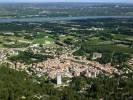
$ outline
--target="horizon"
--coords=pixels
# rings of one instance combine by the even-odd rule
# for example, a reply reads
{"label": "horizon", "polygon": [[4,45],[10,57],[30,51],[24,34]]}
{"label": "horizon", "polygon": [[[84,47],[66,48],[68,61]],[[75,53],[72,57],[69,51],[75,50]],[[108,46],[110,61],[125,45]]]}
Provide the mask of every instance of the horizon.
{"label": "horizon", "polygon": [[74,4],[75,3],[76,4],[80,4],[78,3],[85,4],[126,4],[133,5],[133,3],[125,2],[127,3],[123,2],[114,2],[116,3],[112,2],[0,2],[0,4],[48,4],[46,3],[53,4],[58,4],[56,3],[61,4],[66,3],[67,4],[71,4],[69,3]]}
{"label": "horizon", "polygon": [[92,1],[84,0],[18,0],[20,1],[16,0],[0,0],[0,3],[128,3],[133,4],[133,0],[116,0],[118,1],[114,0],[107,0],[109,1],[103,0],[96,0]]}

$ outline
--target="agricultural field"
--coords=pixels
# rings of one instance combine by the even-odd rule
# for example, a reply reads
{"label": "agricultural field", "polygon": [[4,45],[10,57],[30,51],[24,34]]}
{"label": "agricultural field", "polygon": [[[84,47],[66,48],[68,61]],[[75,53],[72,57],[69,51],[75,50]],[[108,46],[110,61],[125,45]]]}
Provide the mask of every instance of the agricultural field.
{"label": "agricultural field", "polygon": [[[123,19],[112,18],[106,19],[88,19],[63,21],[47,22],[20,22],[4,23],[0,23],[0,48],[1,52],[0,57],[1,57],[0,61],[2,65],[0,65],[0,88],[0,100],[14,100],[14,98],[21,99],[25,98],[25,99],[29,100],[33,99],[38,100],[44,99],[49,100],[93,100],[97,99],[118,100],[129,100],[133,98],[132,93],[133,91],[131,87],[133,87],[132,77],[133,75],[133,30],[133,19]],[[56,79],[57,75],[59,71],[62,71],[61,80],[62,84],[58,84],[58,79]]]}

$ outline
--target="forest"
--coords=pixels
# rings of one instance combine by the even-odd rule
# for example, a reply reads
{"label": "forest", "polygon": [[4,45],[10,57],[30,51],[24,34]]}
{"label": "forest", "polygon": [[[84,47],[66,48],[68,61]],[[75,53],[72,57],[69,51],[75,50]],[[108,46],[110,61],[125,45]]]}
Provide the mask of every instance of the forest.
{"label": "forest", "polygon": [[132,77],[132,73],[128,74],[128,78],[123,78],[117,75],[113,77],[109,77],[104,75],[100,75],[96,78],[93,79],[84,77],[82,76],[72,78],[72,80],[69,84],[69,87],[64,87],[56,88],[54,87],[55,83],[52,82],[55,80],[49,80],[45,77],[47,76],[40,77],[32,76],[27,75],[25,72],[19,71],[14,70],[7,67],[8,66],[1,65],[0,68],[0,100],[25,100],[71,100],[86,100],[103,99],[107,100],[111,99],[120,100],[132,100],[133,98],[133,88],[132,90],[133,84]]}

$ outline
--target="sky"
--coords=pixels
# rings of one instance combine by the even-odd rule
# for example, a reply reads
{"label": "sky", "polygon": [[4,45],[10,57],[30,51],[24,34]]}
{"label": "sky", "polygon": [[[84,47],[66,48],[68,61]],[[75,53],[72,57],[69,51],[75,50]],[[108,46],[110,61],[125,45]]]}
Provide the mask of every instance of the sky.
{"label": "sky", "polygon": [[116,2],[125,3],[133,3],[133,0],[0,0],[0,2],[109,2],[118,3]]}

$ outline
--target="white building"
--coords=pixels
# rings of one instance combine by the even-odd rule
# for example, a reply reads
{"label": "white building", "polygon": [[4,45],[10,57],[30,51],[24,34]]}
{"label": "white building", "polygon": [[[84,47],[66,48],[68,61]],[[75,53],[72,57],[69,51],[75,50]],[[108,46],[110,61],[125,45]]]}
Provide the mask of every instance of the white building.
{"label": "white building", "polygon": [[100,53],[94,52],[93,55],[92,60],[95,60],[102,57],[102,53]]}
{"label": "white building", "polygon": [[62,80],[61,73],[58,72],[57,75],[57,85],[61,85],[62,84]]}

